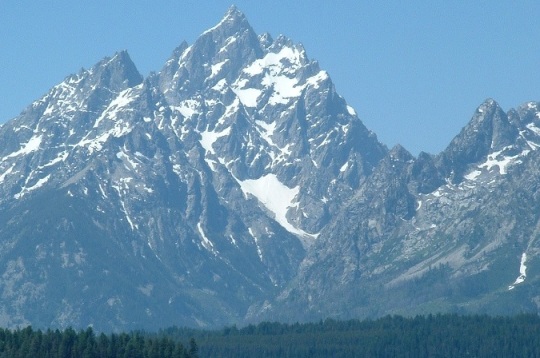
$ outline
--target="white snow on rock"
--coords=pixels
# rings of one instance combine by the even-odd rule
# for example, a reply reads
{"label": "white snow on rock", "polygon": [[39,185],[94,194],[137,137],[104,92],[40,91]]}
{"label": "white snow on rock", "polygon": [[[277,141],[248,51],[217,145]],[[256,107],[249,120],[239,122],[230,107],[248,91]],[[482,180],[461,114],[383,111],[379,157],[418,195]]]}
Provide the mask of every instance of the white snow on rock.
{"label": "white snow on rock", "polygon": [[275,74],[287,66],[288,71],[293,71],[300,66],[300,59],[302,54],[296,48],[284,47],[277,53],[268,53],[261,59],[257,59],[242,71],[245,73],[252,76],[263,73],[266,68]]}
{"label": "white snow on rock", "polygon": [[259,132],[261,136],[266,142],[272,146],[276,146],[272,139],[272,137],[275,131],[276,126],[276,122],[267,123],[263,121],[259,120],[254,121],[262,130],[259,131]]}
{"label": "white snow on rock", "polygon": [[238,180],[244,195],[254,195],[260,203],[267,209],[274,214],[274,219],[284,228],[291,233],[303,238],[310,237],[315,238],[317,235],[310,234],[302,230],[295,227],[287,220],[286,215],[289,209],[299,205],[295,200],[299,192],[299,186],[290,188],[280,182],[275,174],[269,174],[256,179],[250,179],[242,181]]}
{"label": "white snow on rock", "polygon": [[218,253],[215,249],[213,244],[207,237],[204,232],[202,228],[201,222],[200,221],[197,225],[197,228],[202,239],[201,243],[203,247],[207,250],[211,252],[212,252],[216,257]]}
{"label": "white snow on rock", "polygon": [[211,89],[221,93],[225,93],[228,87],[227,82],[225,79],[222,79],[218,81]]}
{"label": "white snow on rock", "polygon": [[263,262],[263,254],[261,249],[259,243],[257,236],[254,233],[252,229],[253,228],[248,228],[248,230],[250,234],[254,240],[257,250],[258,255],[261,262]]}
{"label": "white snow on rock", "polygon": [[257,100],[260,95],[261,95],[262,91],[254,88],[247,88],[243,89],[235,88],[233,90],[239,99],[242,104],[247,107],[256,107],[257,105]]}
{"label": "white snow on rock", "polygon": [[511,290],[515,288],[515,286],[525,281],[526,277],[526,272],[527,266],[525,265],[526,263],[527,257],[526,253],[523,253],[521,258],[520,267],[520,274],[513,284],[508,287],[508,290]]}
{"label": "white snow on rock", "polygon": [[6,177],[7,176],[12,173],[13,170],[15,166],[15,164],[14,162],[10,168],[9,168],[4,172],[0,175],[0,183],[3,182]]}
{"label": "white snow on rock", "polygon": [[96,121],[93,128],[98,128],[100,124],[104,119],[108,119],[115,120],[118,114],[122,109],[125,111],[132,111],[132,108],[127,107],[136,97],[134,93],[134,88],[129,88],[119,93],[119,95],[111,102],[107,108],[102,114]]}
{"label": "white snow on rock", "polygon": [[27,143],[23,144],[21,148],[17,151],[10,154],[3,158],[2,157],[2,161],[5,161],[7,159],[12,158],[17,156],[31,153],[38,150],[41,144],[42,140],[42,136],[40,135],[38,136],[33,136]]}
{"label": "white snow on rock", "polygon": [[290,78],[284,75],[266,74],[262,82],[263,85],[267,87],[273,87],[273,92],[268,102],[268,103],[272,105],[281,104],[287,104],[290,98],[296,98],[300,96],[304,87],[298,85],[298,80],[295,78]]}
{"label": "white snow on rock", "polygon": [[69,152],[65,151],[63,152],[62,152],[55,158],[49,162],[45,164],[38,166],[38,168],[36,169],[40,170],[44,169],[48,167],[56,165],[57,163],[64,162],[67,158],[69,156]]}
{"label": "white snow on rock", "polygon": [[503,175],[507,173],[506,167],[515,159],[519,156],[511,156],[513,157],[508,156],[498,157],[498,153],[494,153],[494,154],[488,156],[488,158],[485,163],[480,166],[481,168],[485,168],[489,170],[495,166],[498,166],[499,170],[499,173]]}
{"label": "white snow on rock", "polygon": [[482,174],[483,170],[490,171],[496,167],[500,175],[507,175],[507,169],[510,165],[515,163],[519,163],[520,159],[521,158],[526,156],[532,151],[528,150],[523,150],[522,152],[512,156],[502,154],[507,150],[512,148],[510,147],[506,147],[501,150],[494,152],[488,155],[485,161],[481,164],[476,167],[479,169],[474,169],[469,173],[463,176],[466,180],[474,181]]}
{"label": "white snow on rock", "polygon": [[217,139],[224,136],[228,136],[230,133],[230,127],[227,128],[220,132],[216,132],[210,131],[201,132],[201,138],[200,142],[202,146],[206,151],[210,153],[215,154],[215,150],[213,149],[213,145]]}
{"label": "white snow on rock", "polygon": [[311,77],[306,81],[306,85],[308,85],[314,88],[314,89],[318,89],[319,88],[321,83],[329,78],[327,72],[323,70],[321,70],[315,75]]}
{"label": "white snow on rock", "polygon": [[[539,128],[534,124],[536,123],[530,123],[526,125],[527,128],[536,135],[539,136],[540,136],[540,128]],[[537,115],[540,114],[539,112]]]}
{"label": "white snow on rock", "polygon": [[211,77],[218,75],[225,64],[225,63],[229,61],[229,59],[225,59],[224,61],[217,63],[211,66]]}
{"label": "white snow on rock", "polygon": [[[119,121],[115,123],[113,128],[105,132],[101,133],[90,132],[78,143],[74,145],[74,148],[79,147],[88,147],[90,154],[101,151],[104,145],[111,136],[119,138],[131,132],[133,128],[132,128],[130,124],[126,122]],[[92,136],[95,138],[88,138]]]}
{"label": "white snow on rock", "polygon": [[514,156],[502,155],[502,152],[508,148],[503,148],[503,150],[499,151],[493,153],[488,155],[486,162],[478,166],[478,168],[484,168],[488,170],[498,165],[500,175],[504,175],[507,174],[507,167],[514,162],[519,158],[526,155],[531,151],[527,150]]}
{"label": "white snow on rock", "polygon": [[170,106],[171,110],[175,110],[179,112],[183,117],[188,118],[192,117],[194,115],[200,113],[197,111],[198,107],[198,102],[195,100],[185,100],[180,103],[179,106]]}
{"label": "white snow on rock", "polygon": [[475,170],[470,173],[464,176],[465,179],[473,181],[479,176],[482,172],[478,170]]}
{"label": "white snow on rock", "polygon": [[126,166],[126,169],[137,169],[140,164],[136,162],[127,154],[123,151],[121,151],[116,154],[116,156],[117,158],[129,164],[130,166],[131,167]]}
{"label": "white snow on rock", "polygon": [[14,195],[15,200],[16,199],[20,199],[26,194],[41,187],[45,184],[47,183],[50,178],[51,174],[50,174],[43,178],[38,180],[33,186],[29,187],[23,187],[23,189],[18,193]]}
{"label": "white snow on rock", "polygon": [[[300,85],[299,80],[296,76],[296,72],[302,65],[303,60],[305,60],[305,53],[294,47],[285,47],[276,53],[272,52],[268,53],[261,59],[256,60],[242,71],[249,76],[255,76],[264,74],[260,83],[266,88],[272,88],[272,93],[268,101],[269,105],[286,104],[293,98],[299,97],[306,85]],[[318,80],[314,78],[313,83],[309,82],[309,84],[316,84]]]}

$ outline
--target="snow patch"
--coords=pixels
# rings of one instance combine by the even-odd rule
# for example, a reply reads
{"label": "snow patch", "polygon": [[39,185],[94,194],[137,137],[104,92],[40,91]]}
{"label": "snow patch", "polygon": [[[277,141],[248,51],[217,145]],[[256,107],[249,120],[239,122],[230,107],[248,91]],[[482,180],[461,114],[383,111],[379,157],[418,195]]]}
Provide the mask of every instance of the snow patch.
{"label": "snow patch", "polygon": [[21,198],[28,193],[41,187],[45,184],[47,183],[51,176],[51,174],[50,174],[43,178],[38,180],[33,186],[29,187],[23,187],[21,191],[13,196],[16,200]]}
{"label": "snow patch", "polygon": [[201,222],[200,221],[197,225],[197,227],[202,239],[201,243],[204,248],[214,254],[214,256],[217,256],[218,252],[215,249],[213,244],[207,237],[204,232],[202,228]]}
{"label": "snow patch", "polygon": [[242,104],[247,107],[256,107],[257,105],[257,100],[260,95],[261,95],[262,91],[254,88],[248,88],[246,89],[233,89],[233,90],[239,99]]}
{"label": "snow patch", "polygon": [[212,88],[212,90],[214,90],[223,94],[224,93],[225,93],[227,87],[227,83],[225,79],[222,79],[216,83]]}
{"label": "snow patch", "polygon": [[65,161],[69,155],[70,154],[66,151],[60,153],[56,158],[45,164],[38,167],[39,170],[48,167],[53,166],[58,163],[61,162]]}
{"label": "snow patch", "polygon": [[262,263],[263,259],[263,256],[261,248],[260,248],[257,236],[254,234],[252,229],[250,228],[248,228],[248,230],[250,234],[254,240],[259,258]]}
{"label": "snow patch", "polygon": [[116,156],[117,158],[125,162],[130,163],[128,164],[132,167],[130,168],[128,167],[124,164],[127,170],[132,169],[136,170],[139,165],[140,164],[131,159],[129,155],[128,155],[123,151],[121,151],[116,154]]}
{"label": "snow patch", "polygon": [[251,76],[261,74],[266,69],[273,68],[277,72],[276,70],[285,68],[291,72],[297,69],[301,64],[301,57],[302,55],[297,49],[289,47],[284,47],[277,53],[268,53],[261,59],[256,60],[242,71]]}
{"label": "snow patch", "polygon": [[0,183],[3,182],[6,177],[7,176],[12,173],[13,170],[15,166],[15,163],[12,163],[14,164],[3,173],[0,176]]}
{"label": "snow patch", "polygon": [[524,264],[526,264],[527,256],[525,252],[522,255],[520,265],[520,274],[513,284],[508,287],[508,290],[511,290],[515,288],[515,286],[525,281],[526,277],[526,272],[527,266]]}
{"label": "snow patch", "polygon": [[218,161],[217,163],[216,161],[205,157],[204,159],[205,161],[211,169],[212,171],[216,172],[217,170]]}
{"label": "snow patch", "polygon": [[98,186],[102,195],[103,198],[107,199],[108,197],[102,186],[103,185],[99,182],[98,181]]}
{"label": "snow patch", "polygon": [[132,128],[129,123],[125,123],[118,121],[120,122],[116,122],[114,127],[108,131],[105,132],[98,135],[92,139],[88,139],[91,133],[90,133],[78,143],[73,146],[75,147],[88,147],[89,153],[98,152],[102,149],[104,144],[111,136],[119,138],[131,132]]}
{"label": "snow patch", "polygon": [[482,172],[478,170],[475,170],[470,173],[464,176],[465,179],[473,181],[479,176]]}
{"label": "snow patch", "polygon": [[508,148],[503,148],[503,150],[488,155],[486,162],[478,166],[478,168],[484,168],[490,171],[494,166],[498,166],[500,175],[504,175],[507,174],[507,168],[509,164],[510,164],[520,157],[528,154],[530,151],[526,150],[521,153],[514,156],[501,156],[501,153]]}
{"label": "snow patch", "polygon": [[320,86],[320,84],[329,78],[327,72],[325,71],[318,71],[320,72],[311,77],[307,80],[306,84],[314,88],[314,89],[318,89]]}
{"label": "snow patch", "polygon": [[263,130],[258,132],[262,135],[261,136],[266,142],[272,146],[276,146],[271,137],[273,136],[276,126],[276,122],[268,123],[265,122],[260,120],[256,120],[255,122],[258,126],[262,128],[262,129]]}
{"label": "snow patch", "polygon": [[188,118],[192,117],[194,115],[199,113],[197,110],[198,106],[198,102],[194,100],[186,100],[182,102],[181,102],[179,106],[170,106],[171,110],[175,110],[181,113],[183,117]]}
{"label": "snow patch", "polygon": [[38,150],[41,144],[43,136],[39,135],[40,136],[33,136],[27,143],[23,144],[21,148],[17,151],[10,154],[3,158],[2,161],[4,161],[7,159],[12,158],[17,156],[31,153]]}
{"label": "snow patch", "polygon": [[[302,65],[302,60],[305,56],[304,52],[300,51],[296,48],[289,47],[285,47],[276,53],[268,53],[261,59],[256,60],[242,71],[250,76],[254,76],[264,74],[261,84],[267,88],[272,88],[272,94],[268,101],[269,105],[284,104],[288,103],[290,99],[300,96],[305,86],[300,85],[295,73]],[[237,84],[245,83],[243,79]]]}
{"label": "snow patch", "polygon": [[272,87],[274,91],[273,92],[268,102],[268,103],[272,105],[281,104],[288,104],[289,99],[298,97],[302,94],[303,86],[298,86],[298,80],[295,78],[290,78],[286,76],[280,75],[270,74],[266,74],[262,82],[263,86]]}
{"label": "snow patch", "polygon": [[540,128],[538,128],[534,123],[530,123],[526,125],[527,128],[535,134],[535,135],[540,136]]}
{"label": "snow patch", "polygon": [[[109,105],[100,117],[96,121],[93,128],[97,128],[101,122],[105,119],[110,119],[114,120],[121,109],[129,105],[136,97],[134,96],[133,89],[129,88],[119,93],[119,94]],[[129,108],[128,110],[130,111],[133,109]]]}
{"label": "snow patch", "polygon": [[224,61],[217,63],[211,66],[211,77],[213,77],[219,74],[219,73],[225,64],[226,63],[230,60],[229,59],[225,59]]}
{"label": "snow patch", "polygon": [[275,174],[269,174],[256,179],[250,179],[242,181],[237,180],[241,187],[241,189],[246,196],[249,194],[255,196],[260,203],[267,209],[274,214],[274,219],[284,228],[291,233],[304,238],[315,238],[317,235],[310,234],[293,226],[286,217],[287,213],[289,209],[298,206],[298,202],[294,202],[299,192],[299,186],[290,188],[280,182]]}
{"label": "snow patch", "polygon": [[201,137],[200,143],[206,151],[212,154],[216,154],[213,148],[213,145],[217,139],[224,136],[228,136],[230,133],[230,127],[229,127],[220,132],[207,131],[203,132],[200,133]]}
{"label": "snow patch", "polygon": [[133,222],[126,208],[124,201],[121,198],[120,202],[125,215],[128,222],[130,226],[132,231],[133,231],[136,229],[138,229],[138,225],[133,223]]}

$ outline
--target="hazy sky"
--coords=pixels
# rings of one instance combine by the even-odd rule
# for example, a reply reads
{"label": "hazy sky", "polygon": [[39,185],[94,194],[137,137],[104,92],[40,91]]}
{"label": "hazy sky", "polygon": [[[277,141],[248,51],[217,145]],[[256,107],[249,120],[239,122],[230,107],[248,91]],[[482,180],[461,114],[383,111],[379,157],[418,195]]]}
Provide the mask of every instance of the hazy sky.
{"label": "hazy sky", "polygon": [[[540,101],[540,1],[361,1],[357,0],[327,1],[255,1],[235,0],[235,4],[242,10],[257,33],[269,32],[274,38],[283,34],[304,45],[310,58],[318,60],[334,81],[337,90],[357,112],[362,121],[389,147],[399,143],[416,155],[421,150],[433,153],[441,151],[469,120],[477,106],[489,97],[494,98],[506,110],[532,100]],[[107,0],[79,1],[34,1],[0,0],[0,123],[9,120],[70,74],[91,66],[104,57],[126,48],[142,75],[159,70],[182,39],[192,44],[200,33],[219,22],[232,2],[228,1],[115,1]]]}

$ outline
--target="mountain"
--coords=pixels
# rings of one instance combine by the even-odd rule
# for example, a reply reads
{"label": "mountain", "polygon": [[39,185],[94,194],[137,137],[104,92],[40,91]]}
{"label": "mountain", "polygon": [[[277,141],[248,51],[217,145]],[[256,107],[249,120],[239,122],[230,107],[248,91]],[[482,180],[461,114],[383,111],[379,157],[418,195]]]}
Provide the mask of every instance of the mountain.
{"label": "mountain", "polygon": [[535,289],[538,215],[538,148],[540,144],[540,104],[531,102],[505,113],[493,99],[479,106],[470,122],[439,155],[422,153],[416,158],[399,145],[391,149],[380,143],[336,90],[328,73],[309,57],[303,47],[284,36],[257,35],[243,14],[233,5],[218,24],[205,32],[192,44],[180,43],[160,71],[143,78],[125,50],[69,77],[0,128],[0,325],[11,327],[31,324],[36,327],[94,327],[99,330],[156,329],[172,325],[210,327],[264,320],[305,320],[329,317],[366,317],[394,313],[449,311],[480,312],[536,311],[540,296]]}
{"label": "mountain", "polygon": [[298,275],[276,301],[275,312],[286,312],[288,319],[315,319],[323,314],[341,318],[378,316],[391,313],[406,315],[445,312],[503,314],[538,311],[539,294],[537,269],[539,213],[538,174],[540,134],[540,103],[528,103],[505,114],[495,101],[489,99],[480,106],[467,126],[457,135],[443,152],[433,157],[423,152],[415,159],[399,145],[389,152],[334,221],[321,232],[321,239],[314,244],[301,265]]}

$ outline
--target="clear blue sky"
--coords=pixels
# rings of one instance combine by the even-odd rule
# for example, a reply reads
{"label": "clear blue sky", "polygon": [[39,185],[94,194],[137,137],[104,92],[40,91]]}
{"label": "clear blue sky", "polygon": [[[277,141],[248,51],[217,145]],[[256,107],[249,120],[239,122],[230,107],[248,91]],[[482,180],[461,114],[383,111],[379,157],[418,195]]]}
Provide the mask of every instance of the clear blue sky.
{"label": "clear blue sky", "polygon": [[[353,106],[364,123],[389,147],[399,143],[416,155],[421,150],[433,153],[439,153],[469,120],[477,106],[491,96],[506,110],[532,100],[540,100],[540,1],[360,1],[356,0],[328,1],[255,1],[237,0],[233,3],[245,13],[257,33],[268,32],[275,36],[283,34],[304,45],[310,58],[318,60],[322,68],[328,71],[341,95]],[[10,119],[70,74],[91,66],[102,58],[126,48],[142,74],[159,70],[175,48],[183,39],[192,44],[200,33],[219,22],[232,1],[113,1],[109,0],[77,1],[34,1],[0,0],[0,123]]]}

